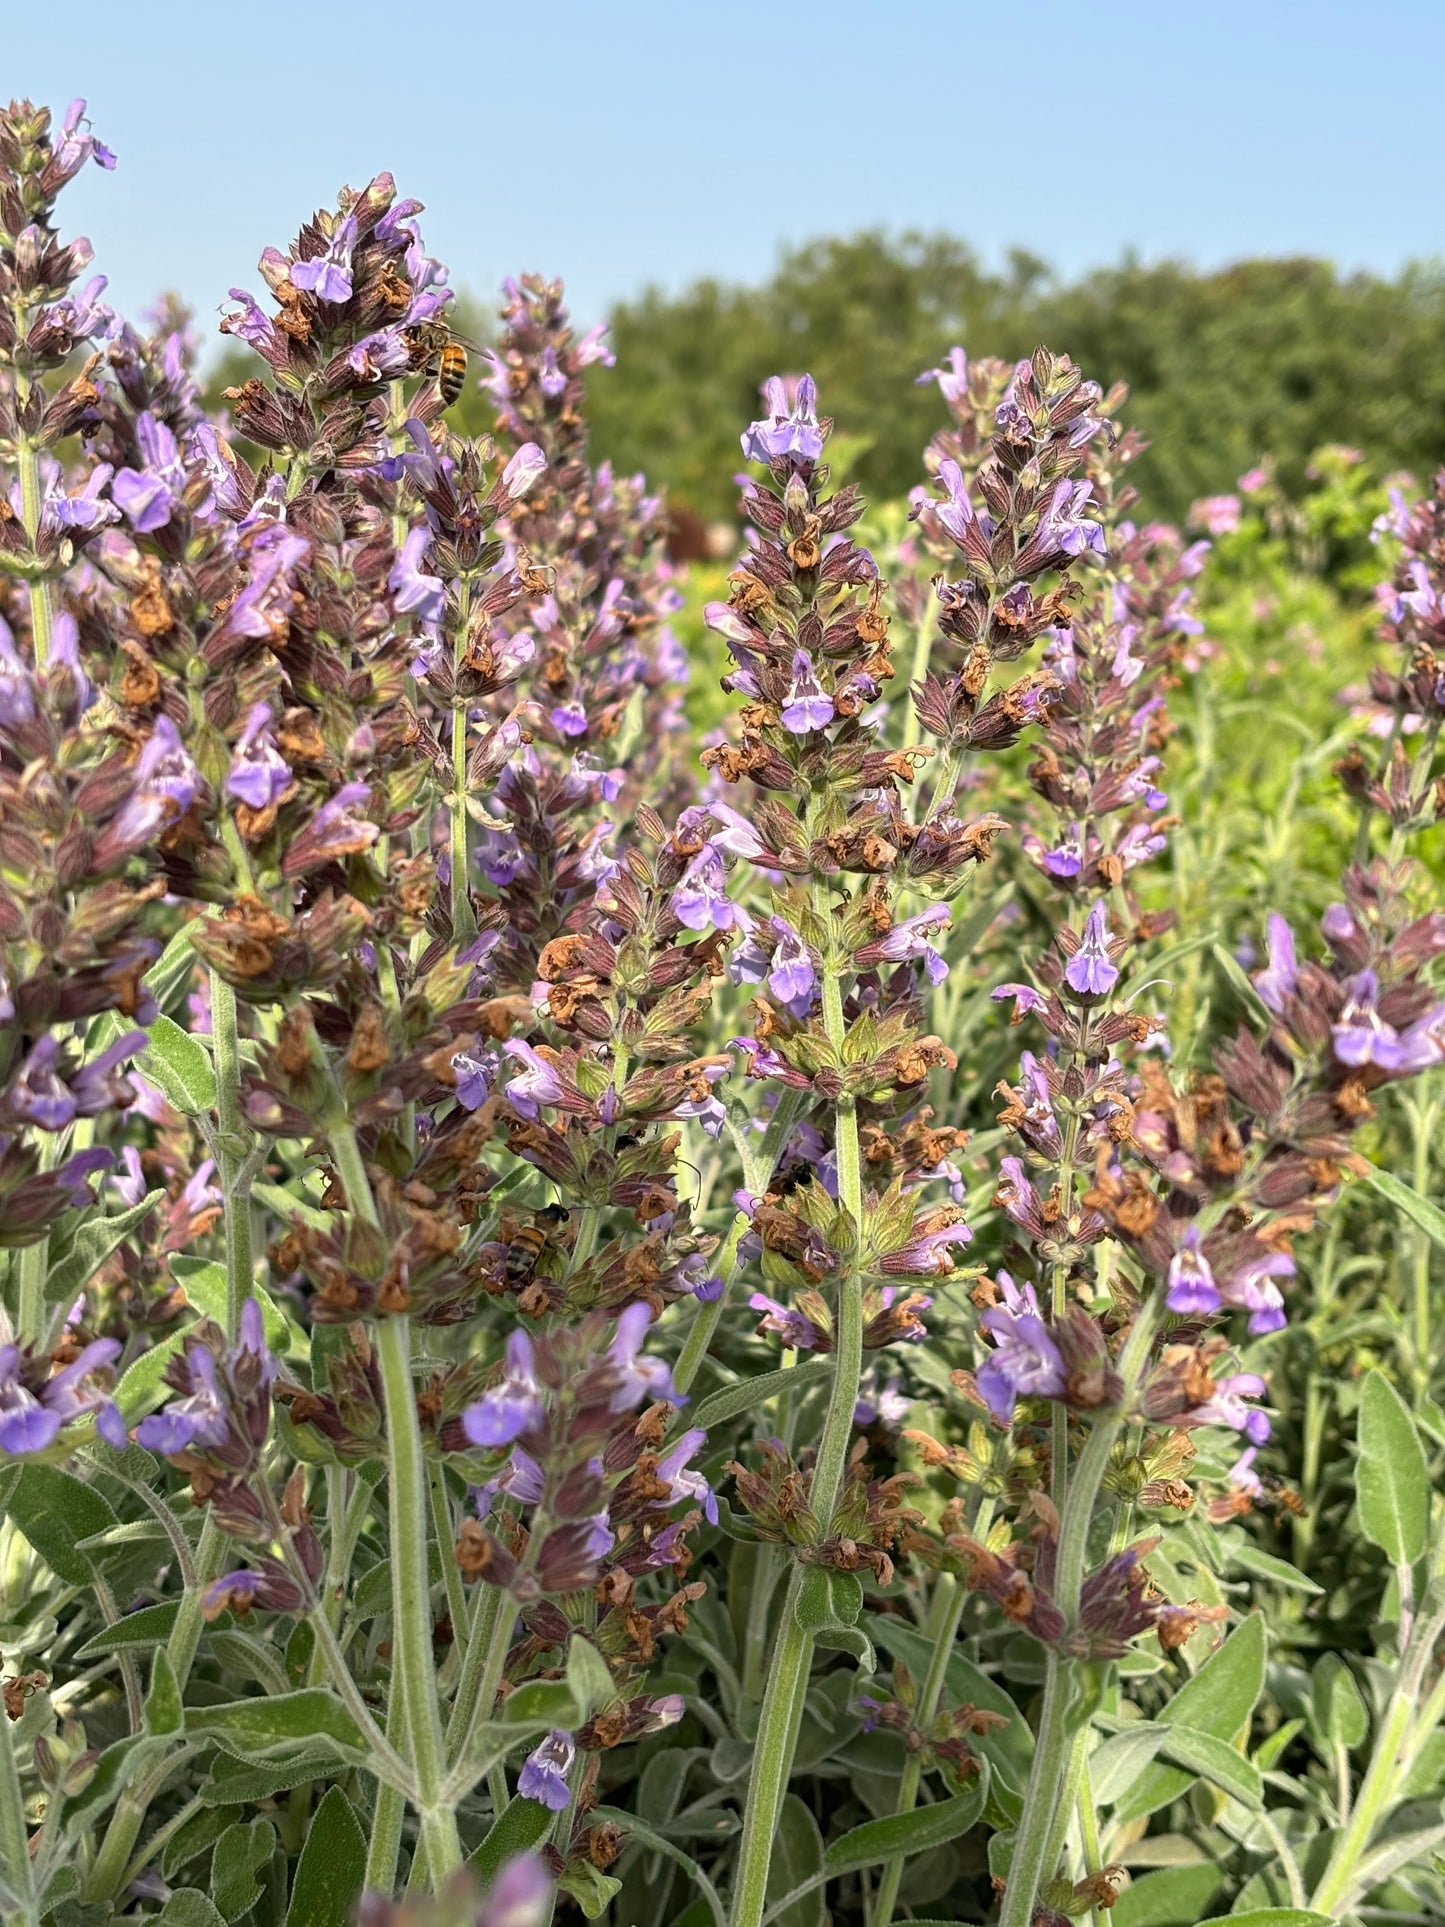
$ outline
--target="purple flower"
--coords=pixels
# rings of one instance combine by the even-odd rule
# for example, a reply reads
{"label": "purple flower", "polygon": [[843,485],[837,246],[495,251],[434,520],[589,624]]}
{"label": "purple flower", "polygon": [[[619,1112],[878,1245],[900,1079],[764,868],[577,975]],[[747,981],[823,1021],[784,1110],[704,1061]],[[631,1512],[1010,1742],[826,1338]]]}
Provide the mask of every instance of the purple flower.
{"label": "purple flower", "polygon": [[1027,1285],[1020,1291],[1006,1272],[998,1272],[998,1282],[1004,1294],[1004,1305],[989,1308],[980,1319],[980,1328],[997,1341],[976,1375],[977,1388],[993,1414],[1002,1423],[1009,1423],[1018,1397],[1062,1398],[1067,1389],[1068,1376],[1062,1356],[1042,1318],[1033,1286]]}
{"label": "purple flower", "polygon": [[213,1580],[202,1596],[202,1618],[212,1619],[228,1608],[244,1610],[255,1600],[265,1583],[263,1575],[253,1570],[239,1569]]}
{"label": "purple flower", "polygon": [[1287,1252],[1268,1252],[1246,1266],[1231,1279],[1218,1281],[1221,1296],[1227,1304],[1249,1312],[1248,1330],[1258,1336],[1283,1328],[1286,1322],[1282,1295],[1274,1280],[1295,1275],[1294,1259]]}
{"label": "purple flower", "polygon": [[759,1327],[760,1333],[771,1333],[780,1337],[785,1348],[797,1351],[821,1351],[827,1349],[827,1335],[805,1315],[760,1292],[754,1292],[749,1299],[750,1308],[766,1313]]}
{"label": "purple flower", "polygon": [[1107,994],[1118,980],[1119,973],[1109,954],[1109,928],[1105,906],[1102,900],[1095,904],[1089,915],[1082,938],[1064,973],[1066,982],[1080,996],[1102,996]]}
{"label": "purple flower", "polygon": [[[102,498],[102,492],[111,480],[112,470],[109,464],[98,464],[90,472],[82,488],[75,494],[66,494],[59,464],[48,456],[41,459],[44,493],[41,512],[41,527],[87,534],[120,520],[120,512],[113,502]],[[19,484],[10,491],[11,504],[19,516],[22,512]]]}
{"label": "purple flower", "polygon": [[923,385],[936,379],[946,404],[957,405],[966,400],[968,392],[968,365],[966,353],[962,347],[955,345],[949,352],[947,367],[936,367],[925,371],[915,378],[915,385]]}
{"label": "purple flower", "polygon": [[1376,1009],[1380,983],[1372,971],[1364,969],[1349,983],[1350,995],[1331,1031],[1335,1055],[1341,1062],[1354,1068],[1370,1064],[1396,1076],[1422,1070],[1440,1062],[1445,1050],[1435,1032],[1445,1021],[1445,1006],[1438,1006],[1402,1033],[1387,1023]]}
{"label": "purple flower", "polygon": [[168,524],[175,509],[180,506],[187,480],[176,441],[170,429],[145,410],[136,419],[136,432],[145,464],[143,472],[126,467],[115,472],[110,494],[138,533],[151,533]]}
{"label": "purple flower", "polygon": [[556,1103],[561,1095],[561,1084],[554,1069],[530,1046],[518,1039],[507,1040],[503,1047],[505,1054],[519,1060],[524,1066],[523,1071],[509,1080],[505,1087],[506,1094],[514,1109],[524,1118],[536,1119],[542,1106]]}
{"label": "purple flower", "polygon": [[84,123],[86,100],[78,97],[68,107],[46,171],[57,186],[69,180],[91,159],[104,170],[113,170],[116,164],[115,154],[89,133],[80,131]]}
{"label": "purple flower", "polygon": [[745,459],[767,464],[779,460],[789,459],[799,462],[816,462],[823,452],[823,438],[815,412],[816,391],[812,376],[804,375],[798,383],[795,397],[790,409],[786,384],[781,377],[772,377],[766,382],[763,392],[767,412],[764,419],[753,422],[740,438]]}
{"label": "purple flower", "polygon": [[669,1366],[662,1360],[640,1356],[641,1347],[653,1318],[649,1306],[640,1302],[627,1307],[618,1317],[616,1333],[606,1355],[622,1375],[622,1385],[612,1401],[613,1411],[632,1409],[646,1397],[681,1407],[687,1401],[673,1384]]}
{"label": "purple flower", "polygon": [[716,826],[710,840],[720,849],[739,857],[755,861],[767,855],[766,847],[754,828],[740,812],[725,803],[713,801],[706,806],[708,814]]}
{"label": "purple flower", "polygon": [[503,889],[511,885],[526,868],[526,855],[513,830],[484,824],[479,829],[474,853],[479,867],[490,882]]}
{"label": "purple flower", "polygon": [[811,953],[798,934],[784,918],[774,916],[770,921],[778,940],[772,956],[768,977],[769,989],[793,1016],[801,1018],[808,1014],[817,990],[817,976]]}
{"label": "purple flower", "polygon": [[692,859],[673,892],[670,901],[672,911],[684,927],[696,931],[705,930],[711,925],[719,930],[729,929],[737,923],[738,913],[727,894],[725,870],[720,853],[713,843],[707,843]]}
{"label": "purple flower", "polygon": [[164,824],[183,816],[197,801],[202,791],[201,775],[183,744],[171,718],[162,711],[132,771],[132,791],[109,824],[105,840],[110,849],[120,853],[142,848]]}
{"label": "purple flower", "polygon": [[371,805],[372,786],[361,782],[351,782],[344,785],[317,809],[311,820],[289,844],[282,859],[282,873],[288,877],[300,876],[325,864],[370,848],[380,836],[379,826],[359,813]]}
{"label": "purple flower", "polygon": [[272,718],[270,706],[263,702],[253,706],[235,746],[226,782],[227,792],[255,811],[262,811],[279,802],[293,782],[292,772],[276,745],[269,728]]}
{"label": "purple flower", "polygon": [[192,1391],[142,1420],[135,1433],[138,1444],[166,1458],[183,1452],[195,1445],[218,1446],[225,1444],[229,1434],[228,1418],[219,1390],[215,1356],[205,1345],[196,1342],[187,1348],[187,1361],[190,1368]]}
{"label": "purple flower", "polygon": [[555,728],[564,736],[584,736],[588,729],[588,718],[584,706],[576,700],[557,706],[550,710],[549,718]]}
{"label": "purple flower", "polygon": [[353,291],[351,264],[358,231],[355,218],[348,215],[339,224],[324,254],[307,261],[297,261],[290,266],[290,280],[297,289],[314,293],[318,300],[340,305],[350,299]]}
{"label": "purple flower", "polygon": [[487,1449],[510,1445],[521,1435],[541,1422],[543,1414],[542,1391],[534,1372],[534,1352],[526,1333],[514,1330],[507,1341],[505,1374],[500,1384],[462,1412],[463,1429],[471,1443]]}
{"label": "purple flower", "polygon": [[1200,1238],[1197,1226],[1189,1225],[1181,1236],[1180,1245],[1169,1265],[1166,1303],[1170,1311],[1183,1316],[1207,1316],[1220,1309],[1221,1299],[1209,1262],[1200,1248]]}
{"label": "purple flower", "polygon": [[899,1380],[895,1378],[885,1386],[881,1385],[876,1368],[871,1368],[860,1381],[860,1395],[855,1405],[854,1424],[860,1427],[869,1427],[879,1423],[893,1431],[901,1426],[909,1411],[911,1402],[901,1391]]}
{"label": "purple flower", "polygon": [[1282,1012],[1286,1001],[1294,992],[1298,979],[1298,971],[1294,938],[1289,924],[1277,913],[1272,912],[1267,921],[1268,967],[1253,978],[1255,989],[1268,1009],[1277,1015]]}
{"label": "purple flower", "polygon": [[537,1801],[554,1812],[564,1812],[572,1801],[568,1780],[576,1755],[575,1743],[567,1733],[555,1730],[526,1757],[518,1777],[517,1790],[519,1796]]}
{"label": "purple flower", "polygon": [[1244,1434],[1258,1447],[1270,1437],[1271,1427],[1268,1416],[1262,1411],[1247,1404],[1246,1400],[1263,1396],[1267,1388],[1265,1379],[1254,1373],[1237,1373],[1216,1381],[1213,1394],[1206,1402],[1192,1408],[1188,1416],[1193,1425],[1218,1425]]}
{"label": "purple flower", "polygon": [[1068,556],[1076,556],[1089,549],[1103,555],[1106,546],[1102,525],[1083,516],[1092,496],[1092,483],[1063,479],[1058,483],[1033,542],[1045,541]]}
{"label": "purple flower", "polygon": [[1263,1492],[1263,1483],[1260,1477],[1253,1469],[1259,1447],[1250,1445],[1229,1469],[1226,1477],[1231,1487],[1252,1497],[1257,1497]]}
{"label": "purple flower", "polygon": [[423,572],[422,564],[431,540],[431,532],[425,525],[410,530],[388,578],[388,584],[394,593],[398,610],[416,613],[423,622],[436,622],[442,618],[446,594],[440,578]]}
{"label": "purple flower", "polygon": [[1027,1013],[1047,1009],[1047,998],[1030,986],[1009,982],[998,987],[991,992],[991,1001],[1013,1000],[1014,1006],[1013,1022],[1019,1022]]}
{"label": "purple flower", "polygon": [[973,1234],[967,1224],[959,1219],[913,1237],[903,1246],[882,1256],[878,1261],[878,1272],[887,1275],[917,1276],[950,1275],[956,1268],[952,1253],[953,1247],[971,1243]]}
{"label": "purple flower", "polygon": [[466,1051],[459,1051],[452,1056],[451,1066],[456,1078],[455,1090],[458,1103],[467,1111],[474,1112],[486,1102],[490,1088],[489,1078],[495,1070],[495,1060],[486,1060]]}
{"label": "purple flower", "polygon": [[0,1451],[15,1456],[48,1450],[65,1425],[94,1411],[98,1429],[107,1442],[115,1443],[117,1422],[121,1447],[127,1443],[123,1419],[105,1393],[89,1382],[95,1373],[111,1366],[121,1351],[117,1340],[101,1339],[88,1344],[69,1366],[38,1383],[26,1368],[31,1362],[13,1342],[0,1345]]}
{"label": "purple flower", "polygon": [[708,1524],[718,1524],[718,1508],[716,1499],[707,1481],[701,1473],[687,1469],[687,1463],[706,1442],[706,1432],[694,1427],[683,1434],[666,1455],[657,1462],[656,1476],[671,1487],[668,1503],[675,1504],[687,1499],[700,1501]]}
{"label": "purple flower", "polygon": [[1083,851],[1079,833],[1079,824],[1070,825],[1070,831],[1059,845],[1052,849],[1042,850],[1041,865],[1050,875],[1062,879],[1073,877],[1080,873],[1083,863]]}
{"label": "purple flower", "polygon": [[[539,1855],[529,1852],[514,1857],[505,1864],[491,1886],[479,1913],[472,1914],[472,1927],[540,1927],[549,1917],[554,1882]],[[368,1902],[364,1898],[359,1918],[363,1927],[383,1927],[380,1920],[375,1924],[368,1920],[364,1910]]]}
{"label": "purple flower", "polygon": [[967,486],[959,464],[950,458],[940,463],[939,478],[946,492],[943,501],[931,501],[929,505],[937,519],[956,543],[963,543],[968,527],[976,518],[967,490]]}
{"label": "purple flower", "polygon": [[529,493],[546,468],[546,456],[538,445],[528,442],[519,447],[507,463],[502,473],[502,488],[511,501],[519,500]]}
{"label": "purple flower", "polygon": [[937,905],[931,909],[896,923],[877,944],[881,955],[891,961],[904,961],[923,957],[930,983],[937,986],[949,975],[949,966],[932,942],[933,936],[951,927],[951,914],[946,905]]}
{"label": "purple flower", "polygon": [[834,719],[836,711],[832,698],[823,690],[808,654],[799,648],[793,656],[791,681],[781,713],[782,726],[791,733],[801,734],[828,726]]}

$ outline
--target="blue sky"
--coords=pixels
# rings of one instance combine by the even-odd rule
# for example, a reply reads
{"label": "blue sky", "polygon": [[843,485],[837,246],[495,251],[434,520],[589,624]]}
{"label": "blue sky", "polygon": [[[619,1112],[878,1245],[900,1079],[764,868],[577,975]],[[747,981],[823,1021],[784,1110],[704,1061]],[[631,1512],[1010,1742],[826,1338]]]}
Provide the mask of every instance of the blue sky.
{"label": "blue sky", "polygon": [[404,0],[227,0],[224,5],[75,0],[53,8],[14,0],[4,30],[4,88],[60,105],[83,93],[97,132],[120,156],[114,175],[91,169],[65,197],[66,231],[89,233],[118,306],[136,313],[169,285],[194,304],[205,336],[231,284],[259,286],[254,264],[265,243],[286,244],[310,210],[385,166],[428,207],[422,231],[459,286],[484,297],[508,271],[562,273],[584,320],[651,282],[674,288],[704,273],[742,280],[765,276],[783,244],[874,225],[952,230],[993,263],[1018,244],[1069,272],[1136,253],[1213,264],[1252,254],[1308,253],[1385,271],[1445,251],[1445,204],[1438,192],[1439,78],[1445,58],[1445,7],[1436,0],[1211,0],[974,2],[970,0],[771,0],[592,0],[404,4]]}

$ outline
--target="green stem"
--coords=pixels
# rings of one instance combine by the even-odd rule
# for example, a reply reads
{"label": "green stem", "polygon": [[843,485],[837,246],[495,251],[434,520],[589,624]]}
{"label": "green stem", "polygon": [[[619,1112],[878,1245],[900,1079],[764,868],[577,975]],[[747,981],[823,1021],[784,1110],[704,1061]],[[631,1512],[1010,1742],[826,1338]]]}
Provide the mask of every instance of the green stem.
{"label": "green stem", "polygon": [[768,1680],[760,1716],[730,1919],[733,1927],[761,1927],[777,1815],[781,1809],[793,1758],[795,1703],[803,1700],[813,1651],[813,1637],[799,1626],[796,1612],[804,1568],[795,1564],[784,1606],[779,1641]]}
{"label": "green stem", "polygon": [[182,1695],[198,1648],[202,1623],[201,1605],[205,1590],[220,1573],[226,1538],[209,1508],[205,1515],[195,1559],[195,1584],[185,1589],[167,1645],[167,1655]]}
{"label": "green stem", "polygon": [[748,1591],[748,1609],[742,1678],[742,1698],[749,1705],[755,1704],[762,1695],[765,1663],[769,1650],[767,1635],[771,1604],[784,1569],[780,1548],[760,1542],[755,1547],[756,1559]]}
{"label": "green stem", "polygon": [[1445,1614],[1438,1613],[1416,1627],[1348,1823],[1337,1837],[1328,1865],[1309,1903],[1312,1909],[1332,1917],[1343,1910],[1359,1864],[1371,1844],[1372,1835],[1397,1796],[1402,1777],[1413,1760],[1414,1746],[1407,1745],[1424,1677],[1445,1624]]}
{"label": "green stem", "polygon": [[469,1640],[469,1624],[466,1597],[460,1570],[452,1554],[455,1534],[444,1469],[439,1462],[430,1466],[429,1479],[433,1526],[436,1536],[453,1635],[453,1646],[460,1662],[464,1662]]}
{"label": "green stem", "polygon": [[[398,1789],[378,1779],[364,1879],[365,1888],[394,1898],[406,1800]],[[387,1738],[393,1746],[404,1744],[406,1719],[403,1693],[398,1682],[394,1682],[388,1711]]]}
{"label": "green stem", "polygon": [[[238,1335],[241,1310],[252,1289],[248,1146],[240,1113],[236,1009],[233,989],[212,972],[211,985],[217,1092],[217,1150],[223,1190],[226,1245],[228,1338],[234,1343]],[[190,1583],[186,1584],[167,1645],[167,1656],[182,1698],[199,1648],[204,1593],[222,1569],[226,1539],[212,1511],[206,1511]],[[134,1788],[123,1794],[112,1814],[87,1885],[89,1897],[105,1900],[118,1891],[145,1816],[146,1802]]]}
{"label": "green stem", "polygon": [[[944,1686],[948,1660],[951,1655],[966,1600],[966,1591],[952,1574],[943,1573],[937,1582],[925,1631],[934,1644],[929,1668],[915,1709],[914,1726],[926,1733],[937,1712]],[[890,1927],[905,1864],[905,1856],[899,1855],[885,1862],[872,1915],[873,1927]],[[913,1811],[922,1775],[922,1753],[912,1751],[905,1760],[895,1810],[899,1816]]]}
{"label": "green stem", "polygon": [[[1015,1836],[1015,1845],[999,1927],[1029,1927],[1041,1880],[1053,1871],[1046,1863],[1067,1778],[1076,1768],[1067,1728],[1070,1675],[1052,1650],[1048,1656],[1044,1698],[1029,1781]],[[1054,1598],[1067,1626],[1077,1619],[1087,1555],[1088,1537],[1101,1482],[1135,1392],[1159,1318],[1158,1294],[1139,1309],[1119,1362],[1124,1389],[1118,1408],[1097,1416],[1078,1462],[1061,1512]]]}
{"label": "green stem", "polygon": [[[450,826],[450,907],[454,942],[462,943],[475,934],[476,925],[469,892],[469,842],[466,805],[468,789],[468,704],[454,693],[452,716],[452,755],[454,795]],[[460,675],[465,662],[471,585],[465,576],[458,585],[458,610],[453,652],[454,673]]]}
{"label": "green stem", "polygon": [[233,1345],[238,1338],[242,1311],[254,1288],[250,1188],[254,1173],[250,1164],[251,1135],[241,1113],[239,1073],[240,1068],[236,997],[233,987],[213,969],[209,976],[216,1086],[217,1159],[223,1199],[227,1281],[227,1338]]}
{"label": "green stem", "polygon": [[[18,439],[17,462],[22,502],[22,522],[33,551],[38,535],[43,503],[43,490],[40,468],[40,449],[23,433]],[[49,662],[53,620],[52,590],[49,578],[43,575],[29,578],[28,585],[35,669],[38,676],[44,676]],[[25,399],[17,381],[17,400]]]}
{"label": "green stem", "polygon": [[[768,1869],[777,1819],[791,1770],[813,1651],[813,1637],[798,1627],[796,1613],[804,1568],[795,1564],[784,1607],[782,1631],[762,1705],[741,1842],[732,1916],[733,1927],[759,1927],[764,1909]],[[836,1102],[834,1135],[840,1207],[852,1222],[853,1246],[847,1269],[839,1282],[832,1386],[809,1491],[809,1504],[823,1538],[828,1537],[845,1474],[862,1369],[863,1312],[860,1255],[865,1224],[856,1105],[851,1095],[843,1094]],[[825,1032],[837,1060],[841,1063],[845,1033],[841,970],[830,953],[824,961],[822,1003]],[[828,927],[832,915],[821,887],[814,890],[820,920]]]}
{"label": "green stem", "polygon": [[[716,1300],[699,1303],[672,1374],[678,1390],[688,1391],[706,1355],[726,1304],[737,1265],[737,1249],[751,1222],[746,1214],[738,1212],[715,1262],[724,1286]],[[758,1194],[767,1190],[808,1093],[786,1088],[779,1097],[775,1109],[756,1153],[749,1159],[744,1152],[744,1176],[748,1189]]]}
{"label": "green stem", "polygon": [[[1416,1228],[1414,1235],[1413,1301],[1415,1336],[1414,1370],[1417,1408],[1428,1398],[1432,1350],[1431,1337],[1432,1314],[1430,1264],[1432,1241],[1424,1229]],[[1431,1141],[1438,1118],[1438,1106],[1433,1103],[1427,1108],[1422,1102],[1413,1106],[1415,1130],[1413,1182],[1417,1194],[1424,1199],[1430,1196]]]}
{"label": "green stem", "polygon": [[[393,1668],[405,1695],[407,1732],[429,1880],[435,1891],[460,1864],[462,1856],[453,1811],[443,1800],[444,1756],[432,1650],[432,1629],[426,1531],[417,1529],[428,1513],[426,1467],[411,1377],[409,1319],[401,1314],[380,1320],[377,1345],[384,1399],[388,1448],[388,1503],[393,1590]],[[342,1176],[354,1205],[355,1200],[344,1168]]]}
{"label": "green stem", "polygon": [[1066,1720],[1067,1685],[1061,1661],[1051,1650],[1048,1654],[1043,1702],[1035,1737],[1035,1751],[1022,1814],[1016,1832],[999,1927],[1030,1927],[1037,1893],[1047,1872],[1045,1861],[1054,1804],[1059,1799],[1068,1751]]}
{"label": "green stem", "polygon": [[448,1758],[455,1761],[463,1742],[474,1726],[490,1719],[500,1686],[516,1620],[516,1609],[508,1594],[494,1585],[486,1584],[477,1608],[446,1734]]}
{"label": "green stem", "polygon": [[[49,1271],[50,1240],[47,1234],[33,1244],[23,1247],[19,1254],[18,1335],[22,1344],[44,1347],[48,1337],[47,1283]],[[54,1170],[59,1162],[62,1140],[57,1133],[40,1134],[38,1145],[38,1168],[43,1173]]]}
{"label": "green stem", "polygon": [[39,1918],[29,1846],[29,1829],[26,1821],[23,1792],[10,1724],[6,1719],[0,1732],[0,1863],[5,1884],[14,1896],[15,1908],[12,1919],[33,1927]]}

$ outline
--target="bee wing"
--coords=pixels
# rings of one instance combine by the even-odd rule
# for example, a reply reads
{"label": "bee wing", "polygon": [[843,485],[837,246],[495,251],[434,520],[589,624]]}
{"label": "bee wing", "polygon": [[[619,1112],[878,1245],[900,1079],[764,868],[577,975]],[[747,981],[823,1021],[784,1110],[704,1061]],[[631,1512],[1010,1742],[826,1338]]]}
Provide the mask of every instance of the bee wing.
{"label": "bee wing", "polygon": [[485,346],[447,324],[448,328],[448,335],[450,342],[470,353],[483,357],[488,352]]}

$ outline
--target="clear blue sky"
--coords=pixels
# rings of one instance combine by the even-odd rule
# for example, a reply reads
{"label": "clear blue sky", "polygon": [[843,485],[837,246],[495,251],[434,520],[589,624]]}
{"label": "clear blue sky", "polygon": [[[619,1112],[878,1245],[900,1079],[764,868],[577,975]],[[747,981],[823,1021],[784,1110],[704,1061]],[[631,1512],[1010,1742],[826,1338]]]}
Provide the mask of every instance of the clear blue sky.
{"label": "clear blue sky", "polygon": [[970,0],[673,0],[480,0],[470,7],[402,0],[201,0],[7,0],[0,87],[59,105],[83,93],[97,132],[120,156],[114,175],[90,169],[66,197],[68,231],[89,233],[118,305],[136,313],[169,285],[194,305],[205,336],[231,284],[260,288],[254,262],[266,242],[285,246],[309,211],[385,166],[428,207],[422,230],[459,287],[485,297],[508,271],[562,273],[585,320],[652,281],[673,289],[704,273],[743,280],[765,276],[783,243],[874,225],[952,230],[993,263],[1019,244],[1068,272],[1117,259],[1125,249],[1213,264],[1252,254],[1308,253],[1383,270],[1445,251],[1445,201],[1439,192],[1440,78],[1445,68],[1445,5],[1439,0],[1085,0],[979,5]]}

